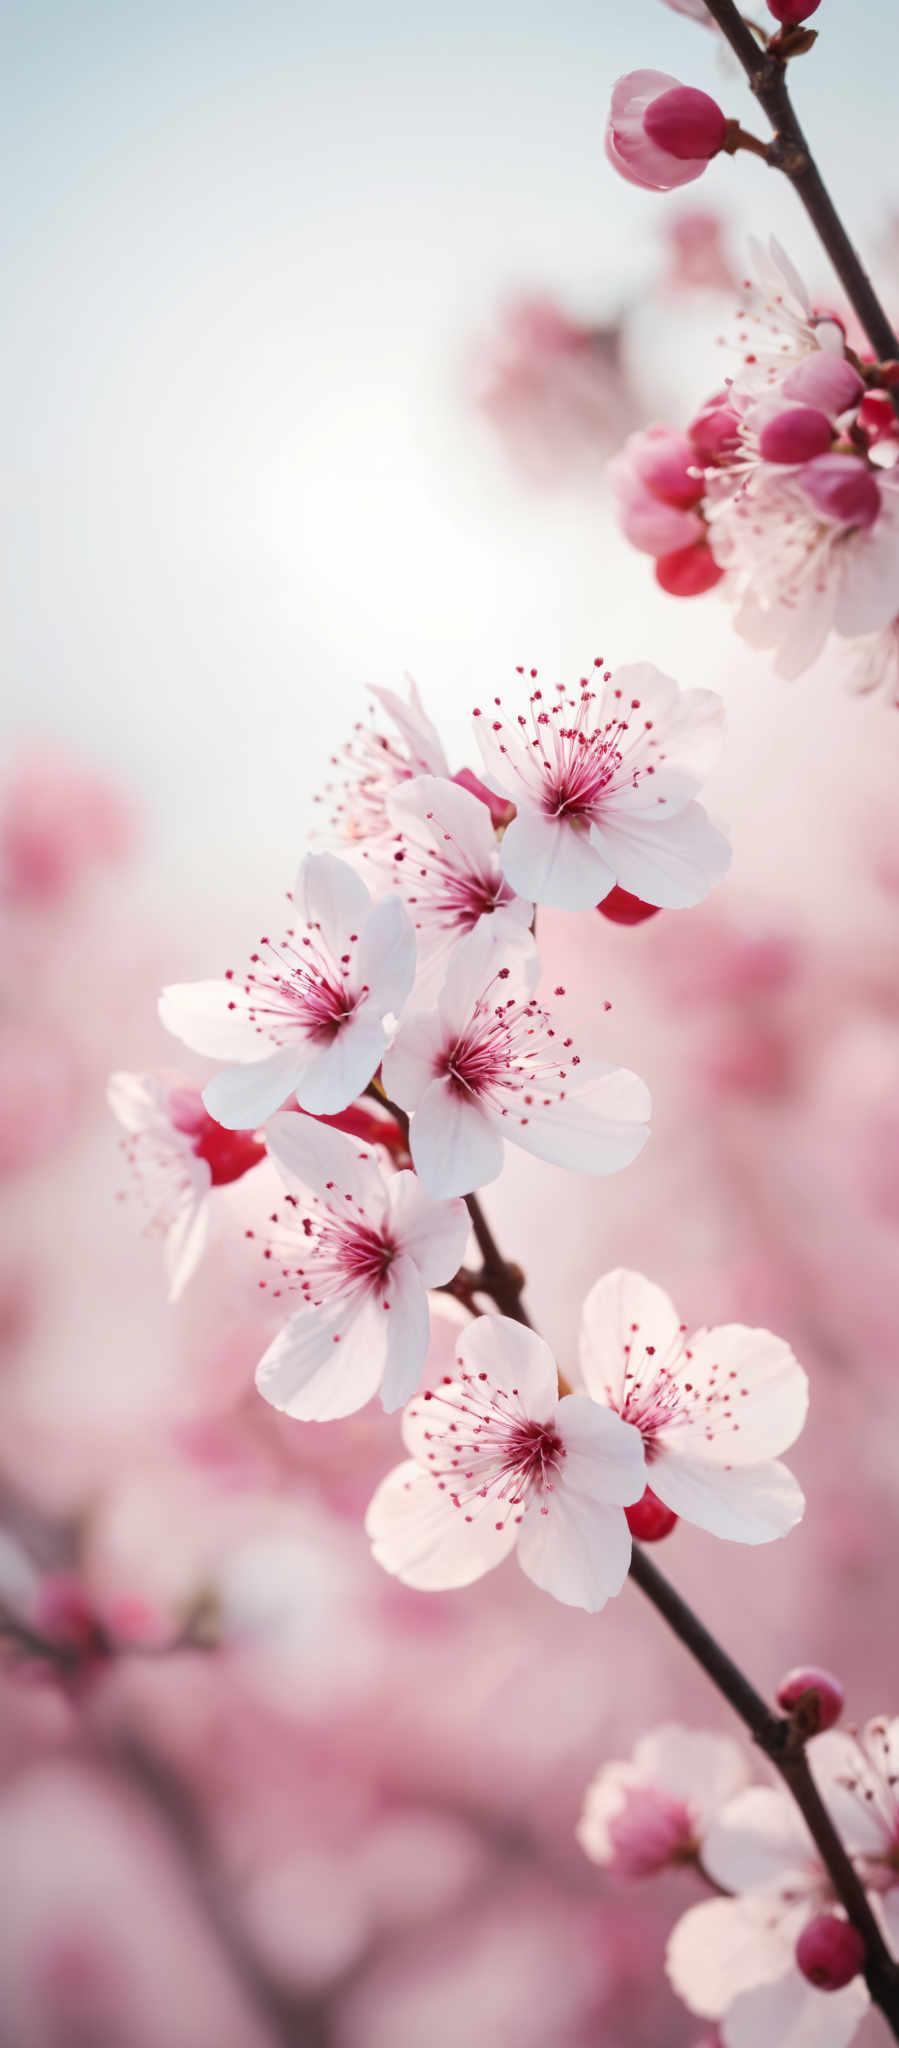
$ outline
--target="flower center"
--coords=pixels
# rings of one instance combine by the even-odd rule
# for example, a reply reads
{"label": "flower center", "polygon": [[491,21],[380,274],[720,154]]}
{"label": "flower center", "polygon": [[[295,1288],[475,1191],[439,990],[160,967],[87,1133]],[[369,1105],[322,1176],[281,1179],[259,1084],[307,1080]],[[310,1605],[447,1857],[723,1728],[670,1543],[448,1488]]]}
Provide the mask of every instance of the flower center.
{"label": "flower center", "polygon": [[278,1050],[299,1034],[321,1044],[331,1042],[352,1018],[368,994],[367,985],[353,991],[349,985],[357,934],[349,935],[348,950],[336,958],[317,927],[299,933],[290,929],[278,943],[263,937],[242,982],[229,969],[225,978],[233,984],[234,994],[228,1008],[244,1011],[258,1034],[267,1039]]}
{"label": "flower center", "polygon": [[[555,1423],[542,1423],[527,1416],[517,1388],[508,1393],[491,1385],[484,1373],[474,1376],[461,1372],[456,1382],[447,1376],[439,1387],[423,1394],[428,1426],[424,1433],[427,1469],[469,1522],[483,1514],[494,1514],[497,1532],[506,1528],[511,1515],[519,1523],[528,1505],[536,1503],[542,1513],[548,1512],[548,1499],[566,1451]],[[410,1412],[413,1419],[421,1418],[425,1410],[417,1405]]]}

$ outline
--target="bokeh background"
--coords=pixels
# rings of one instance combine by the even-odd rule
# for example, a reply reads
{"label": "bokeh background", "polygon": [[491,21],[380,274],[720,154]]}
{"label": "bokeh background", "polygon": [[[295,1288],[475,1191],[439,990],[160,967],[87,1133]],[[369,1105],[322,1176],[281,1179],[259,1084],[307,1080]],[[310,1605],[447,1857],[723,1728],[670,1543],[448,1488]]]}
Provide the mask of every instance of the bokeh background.
{"label": "bokeh background", "polygon": [[[649,65],[706,87],[751,123],[746,92],[709,35],[652,0],[619,6],[135,5],[31,4],[3,17],[6,674],[0,830],[0,1376],[3,1606],[80,1649],[77,1678],[17,1649],[0,1674],[0,1851],[10,1878],[0,1944],[6,2048],[443,2048],[467,2033],[485,2048],[691,2048],[702,2030],[667,1996],[664,1936],[694,1881],[638,1888],[587,1865],[572,1835],[587,1779],[661,1718],[723,1727],[723,1713],[631,1590],[599,1621],[558,1609],[507,1567],[470,1593],[423,1599],[387,1582],[370,1563],[360,1517],[397,1441],[379,1413],[316,1428],[281,1423],[254,1395],[252,1371],[269,1332],[237,1200],[223,1209],[213,1255],[176,1311],[165,1303],[159,1244],[144,1238],[104,1099],[108,1070],[172,1063],[154,1012],[158,985],[240,959],[293,874],[330,766],[374,684],[414,674],[456,766],[472,758],[470,706],[525,662],[555,681],[607,659],[648,659],[728,698],[730,739],[710,800],[735,833],[734,876],[705,909],[618,931],[599,918],[545,920],[546,969],[592,1048],[645,1074],[657,1103],[654,1141],[626,1177],[588,1187],[516,1156],[488,1202],[502,1240],[528,1267],[530,1305],[565,1364],[585,1287],[609,1264],[631,1262],[670,1286],[686,1320],[766,1321],[789,1338],[813,1376],[813,1418],[794,1459],[810,1500],[804,1528],[773,1551],[738,1553],[679,1528],[662,1560],[766,1688],[801,1657],[841,1670],[855,1717],[898,1705],[894,1610],[899,1262],[899,712],[849,697],[837,656],[787,687],[734,638],[724,605],[667,599],[616,532],[603,465],[634,424],[682,418],[717,382],[748,234],[777,231],[822,298],[834,291],[790,193],[756,162],[721,162],[689,193],[658,200],[615,181],[601,150],[609,87],[619,71]],[[894,150],[899,18],[891,6],[823,0],[797,89],[822,161],[890,306],[899,308]],[[676,227],[716,210],[724,270],[710,228]]]}

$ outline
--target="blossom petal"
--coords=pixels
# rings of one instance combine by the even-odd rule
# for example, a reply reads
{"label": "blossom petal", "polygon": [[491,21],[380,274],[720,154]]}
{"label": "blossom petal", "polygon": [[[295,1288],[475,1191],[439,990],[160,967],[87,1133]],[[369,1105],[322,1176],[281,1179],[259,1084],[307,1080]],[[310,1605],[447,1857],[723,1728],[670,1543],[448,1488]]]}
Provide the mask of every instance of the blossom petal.
{"label": "blossom petal", "polygon": [[392,894],[378,902],[367,917],[363,927],[353,972],[354,984],[367,986],[370,991],[368,1001],[379,1016],[400,1012],[413,986],[416,962],[416,943],[414,929],[405,905],[398,895]]}
{"label": "blossom petal", "polygon": [[468,1212],[462,1199],[434,1202],[426,1195],[414,1173],[405,1169],[395,1174],[389,1183],[387,1200],[390,1229],[403,1250],[413,1259],[426,1288],[437,1287],[452,1279],[462,1263],[470,1229]]}
{"label": "blossom petal", "polygon": [[385,1091],[390,1098],[409,1112],[414,1109],[434,1079],[447,1044],[447,1028],[440,1016],[432,1012],[417,1012],[405,1018],[396,1037],[382,1059],[382,1072]]}
{"label": "blossom petal", "polygon": [[497,926],[495,919],[483,918],[456,948],[439,999],[438,1008],[448,1033],[460,1033],[468,1024],[477,1005],[486,995],[492,984],[501,974],[503,999],[528,1000],[533,992],[539,972],[537,949],[530,933],[522,930],[511,943],[508,932]]}
{"label": "blossom petal", "polygon": [[793,1967],[775,1982],[747,1989],[735,2002],[721,2030],[725,2048],[759,2048],[759,2043],[776,2043],[776,2048],[848,2048],[871,2001],[864,1980],[859,1976],[841,1990],[822,1994]]}
{"label": "blossom petal", "polygon": [[262,1060],[224,1068],[207,1083],[202,1093],[203,1102],[210,1116],[229,1130],[254,1130],[266,1122],[296,1090],[304,1069],[304,1048],[293,1043]]}
{"label": "blossom petal", "polygon": [[642,1359],[648,1348],[653,1359],[661,1363],[680,1346],[682,1328],[673,1304],[663,1289],[634,1271],[615,1269],[598,1280],[587,1295],[582,1312],[579,1355],[581,1376],[589,1393],[598,1401],[608,1401],[617,1408],[624,1404],[626,1375],[630,1370],[630,1360],[637,1351]]}
{"label": "blossom petal", "polygon": [[320,1309],[310,1304],[291,1316],[257,1365],[255,1378],[258,1391],[274,1407],[300,1421],[323,1421],[343,1417],[365,1406],[380,1385],[387,1352],[387,1319],[379,1300],[369,1298],[356,1305],[345,1298]]}
{"label": "blossom petal", "polygon": [[469,1374],[484,1374],[493,1388],[518,1397],[528,1419],[544,1422],[551,1417],[558,1403],[558,1374],[553,1354],[545,1341],[529,1328],[506,1316],[488,1315],[479,1317],[464,1329],[458,1342],[457,1354]]}
{"label": "blossom petal", "polygon": [[448,835],[453,842],[455,860],[463,861],[474,870],[485,875],[498,866],[498,848],[495,832],[487,805],[462,786],[444,777],[420,776],[400,784],[388,798],[387,808],[391,823],[401,830],[410,818],[428,825],[436,844],[442,835]]}
{"label": "blossom petal", "polygon": [[727,837],[714,825],[699,802],[692,801],[674,816],[665,812],[623,816],[609,809],[591,830],[591,842],[613,869],[619,885],[643,900],[666,908],[687,908],[701,902],[728,871],[733,853]]}
{"label": "blossom petal", "polygon": [[618,1506],[629,1505],[641,1497],[646,1485],[646,1475],[643,1442],[639,1431],[608,1408],[579,1393],[563,1396],[558,1406],[557,1419],[565,1448],[565,1459],[559,1483],[566,1494],[572,1491]]}
{"label": "blossom petal", "polygon": [[417,686],[412,678],[408,678],[409,699],[408,704],[396,693],[385,687],[370,685],[371,693],[386,711],[396,726],[414,764],[437,776],[448,775],[448,764],[438,732],[424,711]]}
{"label": "blossom petal", "polygon": [[178,1299],[198,1266],[208,1241],[209,1225],[209,1209],[206,1197],[211,1185],[211,1173],[207,1163],[197,1160],[197,1165],[205,1170],[205,1184],[183,1203],[167,1234],[165,1246],[165,1260],[169,1283],[169,1300],[174,1301]]}
{"label": "blossom petal", "polygon": [[388,1187],[376,1159],[354,1138],[307,1115],[284,1110],[266,1123],[265,1142],[281,1177],[290,1192],[312,1193],[329,1207],[344,1215],[348,1205],[377,1230],[381,1225],[388,1208]]}
{"label": "blossom petal", "polygon": [[535,1156],[573,1172],[604,1175],[622,1170],[638,1156],[649,1135],[650,1096],[644,1082],[628,1070],[585,1060],[568,1074],[564,1094],[535,1099],[528,1105],[526,1118],[521,1116],[522,1096],[497,1090],[494,1100],[508,1110],[501,1127],[504,1137]]}
{"label": "blossom petal", "polygon": [[363,1093],[379,1067],[388,1039],[380,1018],[370,1001],[365,1000],[325,1047],[306,1046],[306,1056],[296,1084],[297,1099],[303,1109],[315,1115],[338,1114]]}
{"label": "blossom petal", "polygon": [[835,601],[834,624],[840,635],[857,637],[889,625],[896,613],[896,595],[899,588],[899,493],[896,486],[881,482],[883,506],[874,524],[865,532],[855,532],[844,542],[840,557],[842,574]]}
{"label": "blossom petal", "polygon": [[427,1294],[416,1264],[409,1255],[401,1253],[393,1259],[385,1280],[381,1309],[387,1325],[387,1352],[381,1388],[382,1405],[387,1413],[404,1406],[414,1395],[421,1379],[428,1353],[429,1319]]}
{"label": "blossom petal", "polygon": [[530,805],[522,805],[503,837],[500,860],[507,883],[520,895],[539,904],[575,911],[593,908],[608,892],[615,882],[615,870],[609,866],[587,832],[562,818],[549,817]]}
{"label": "blossom petal", "polygon": [[779,1884],[807,1865],[813,1853],[811,1838],[799,1811],[785,1792],[775,1787],[752,1785],[741,1792],[718,1818],[708,1834],[702,1852],[702,1864],[712,1881],[730,1892],[742,1892]]}
{"label": "blossom petal", "polygon": [[467,1515],[464,1509],[455,1507],[446,1491],[411,1458],[390,1472],[377,1489],[364,1520],[376,1561],[405,1584],[428,1591],[469,1585],[501,1561],[513,1549],[520,1530],[511,1516],[498,1528],[493,1513]]}
{"label": "blossom petal", "polygon": [[667,1722],[639,1739],[634,1750],[633,1762],[642,1782],[658,1786],[687,1807],[703,1834],[724,1808],[745,1787],[749,1774],[749,1761],[744,1747],[730,1737]]}
{"label": "blossom petal", "polygon": [[808,1405],[808,1379],[787,1343],[768,1331],[734,1324],[697,1332],[689,1340],[689,1375],[696,1407],[695,1419],[679,1420],[673,1434],[661,1430],[660,1441],[687,1453],[708,1462],[732,1465],[756,1464],[777,1456],[796,1440],[805,1422]]}
{"label": "blossom petal", "polygon": [[351,866],[332,852],[309,852],[301,862],[294,889],[294,901],[298,914],[307,925],[319,928],[324,939],[337,958],[344,953],[351,942],[357,941],[372,907],[371,896],[363,881]]}
{"label": "blossom petal", "polygon": [[134,1134],[152,1127],[161,1126],[174,1135],[168,1103],[172,1088],[172,1077],[160,1074],[117,1071],[110,1075],[107,1084],[107,1103],[123,1128]]}
{"label": "blossom petal", "polygon": [[[775,1460],[731,1469],[702,1459],[681,1455],[679,1446],[665,1456],[660,1448],[650,1470],[650,1481],[657,1496],[680,1517],[720,1538],[754,1545],[767,1542],[786,1535],[802,1519],[805,1503],[803,1493],[788,1468]],[[674,1429],[659,1433],[656,1445],[675,1445],[678,1432]]]}
{"label": "blossom petal", "polygon": [[224,979],[170,985],[163,990],[158,1003],[159,1016],[164,1027],[194,1051],[214,1059],[260,1062],[268,1057],[271,1041],[252,1020],[244,1004],[235,1002],[235,982]]}
{"label": "blossom petal", "polygon": [[621,1590],[628,1573],[632,1547],[630,1533],[623,1511],[558,1482],[544,1511],[534,1503],[527,1510],[519,1531],[518,1552],[521,1567],[533,1582],[561,1602],[596,1613]]}
{"label": "blossom petal", "polygon": [[[666,1951],[666,1970],[675,1991],[693,2013],[716,2020],[726,2013],[741,1992],[782,1977],[792,1964],[792,1942],[784,1937],[776,1921],[766,1924],[763,1917],[746,1909],[742,1899],[721,1899],[707,1900],[689,1909],[674,1927]],[[780,2040],[770,2036],[756,2036],[756,2048],[761,2041]]]}
{"label": "blossom petal", "polygon": [[410,1147],[415,1167],[428,1194],[436,1199],[467,1194],[493,1182],[503,1169],[503,1139],[492,1118],[469,1096],[461,1092],[449,1079],[432,1080],[411,1119]]}

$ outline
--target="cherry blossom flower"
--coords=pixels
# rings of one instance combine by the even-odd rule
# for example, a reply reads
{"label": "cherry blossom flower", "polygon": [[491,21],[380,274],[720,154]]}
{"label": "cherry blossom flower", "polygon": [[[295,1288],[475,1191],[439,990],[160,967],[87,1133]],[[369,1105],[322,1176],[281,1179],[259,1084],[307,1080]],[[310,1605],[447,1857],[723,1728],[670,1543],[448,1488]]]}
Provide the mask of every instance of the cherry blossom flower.
{"label": "cherry blossom flower", "polygon": [[804,1499],[791,1473],[775,1458],[798,1437],[806,1417],[807,1378],[786,1343],[766,1331],[732,1325],[688,1334],[663,1290],[635,1273],[617,1270],[598,1280],[585,1301],[581,1328],[580,1361],[583,1384],[595,1400],[604,1401],[642,1433],[652,1491],[676,1514],[720,1537],[756,1545],[787,1533],[802,1515]]}
{"label": "cherry blossom flower", "polygon": [[[724,573],[709,550],[706,523],[700,508],[706,484],[698,455],[690,439],[659,423],[631,436],[607,472],[616,496],[619,522],[626,539],[640,551],[655,557],[657,581],[673,595],[699,595],[701,590],[714,587]],[[689,589],[684,588],[685,578],[689,579]]]}
{"label": "cherry blossom flower", "polygon": [[158,1005],[163,1025],[198,1053],[234,1061],[207,1084],[202,1097],[211,1116],[231,1130],[260,1125],[294,1093],[304,1110],[329,1114],[340,1112],[363,1092],[379,1064],[387,1039],[384,1017],[400,1011],[414,980],[415,937],[402,901],[395,895],[373,906],[364,883],[345,862],[324,851],[307,855],[301,865],[293,898],[299,921],[279,942],[264,937],[245,975],[166,988]]}
{"label": "cherry blossom flower", "polygon": [[120,1071],[111,1075],[106,1093],[110,1107],[127,1134],[121,1144],[149,1214],[148,1232],[165,1236],[165,1257],[172,1300],[178,1298],[197,1267],[208,1240],[211,1190],[236,1180],[265,1157],[265,1148],[252,1130],[226,1130],[209,1115],[198,1090],[178,1075],[165,1073],[136,1074]]}
{"label": "cherry blossom flower", "polygon": [[899,1952],[899,1718],[877,1716],[856,1733],[831,1729],[809,1745],[809,1757],[816,1779],[843,1840],[868,1888],[880,1895],[889,1936]]}
{"label": "cherry blossom flower", "polygon": [[327,837],[342,852],[352,853],[356,844],[381,837],[390,830],[385,803],[393,790],[407,779],[425,774],[447,777],[449,768],[439,735],[424,711],[416,684],[409,678],[407,701],[388,689],[370,686],[371,694],[387,717],[389,730],[361,721],[355,725],[352,738],[332,759],[331,766],[340,772],[341,780],[327,786],[316,802],[328,808]]}
{"label": "cherry blossom flower", "polygon": [[459,1338],[454,1372],[411,1402],[402,1421],[408,1460],[387,1475],[371,1502],[365,1522],[376,1560],[407,1585],[428,1590],[468,1585],[516,1549],[521,1567],[535,1583],[564,1603],[596,1612],[623,1586],[632,1547],[622,1507],[642,1492],[644,1473],[639,1433],[581,1395],[559,1397],[556,1365],[548,1346],[536,1334],[506,1317],[479,1317]]}
{"label": "cherry blossom flower", "polygon": [[267,1146],[288,1190],[284,1212],[276,1212],[271,1221],[282,1228],[279,1238],[266,1246],[274,1297],[298,1297],[300,1305],[263,1356],[256,1371],[256,1386],[270,1404],[300,1420],[325,1420],[349,1414],[364,1406],[380,1386],[383,1406],[390,1411],[406,1403],[419,1384],[427,1354],[429,1326],[427,1289],[451,1280],[462,1262],[469,1225],[464,1202],[428,1200],[414,1174],[404,1169],[386,1180],[376,1159],[354,1139],[312,1119],[285,1112],[272,1118],[266,1129]]}
{"label": "cherry blossom flower", "polygon": [[660,72],[646,70],[630,73],[617,80],[613,88],[606,138],[606,156],[620,175],[630,182],[654,191],[668,191],[698,178],[724,143],[728,126],[719,105],[707,94]]}
{"label": "cherry blossom flower", "polygon": [[487,805],[454,781],[427,776],[405,782],[386,801],[392,832],[391,840],[371,850],[369,864],[377,881],[383,876],[400,891],[415,928],[417,946],[416,1001],[432,996],[444,978],[455,946],[483,922],[488,922],[495,937],[527,947],[534,905],[515,895],[503,875],[496,836]]}
{"label": "cherry blossom flower", "polygon": [[616,884],[647,903],[675,908],[699,903],[726,871],[731,857],[728,842],[694,798],[719,746],[723,727],[723,702],[713,691],[685,691],[647,662],[604,673],[597,689],[584,677],[577,692],[568,695],[560,685],[553,697],[533,689],[528,715],[504,716],[500,697],[474,719],[488,781],[517,803],[517,816],[504,835],[501,850],[502,870],[513,889],[536,902],[579,911],[597,904]]}
{"label": "cherry blossom flower", "polygon": [[640,1877],[654,1875],[666,1867],[696,1861],[710,1826],[727,1803],[746,1785],[749,1773],[743,1748],[727,1737],[670,1723],[657,1728],[637,1741],[632,1759],[604,1765],[588,1789],[576,1835],[588,1858],[624,1876]]}
{"label": "cherry blossom flower", "polygon": [[845,331],[841,320],[832,312],[816,310],[803,280],[779,241],[772,236],[766,246],[750,236],[749,247],[754,274],[742,281],[738,342],[742,358],[732,387],[736,399],[757,398],[782,387],[788,377],[821,351],[843,359],[845,351]]}
{"label": "cherry blossom flower", "polygon": [[581,1058],[532,996],[535,951],[497,943],[484,920],[455,953],[435,1009],[406,1017],[383,1063],[384,1085],[390,1098],[411,1113],[410,1144],[414,1164],[426,1190],[434,1196],[466,1194],[495,1180],[502,1169],[504,1139],[550,1162],[581,1173],[606,1174],[622,1169],[636,1157],[648,1137],[649,1096],[644,1083],[628,1070]]}
{"label": "cherry blossom flower", "polygon": [[[702,1865],[712,1881],[734,1896],[710,1900],[692,1908],[676,1925],[668,1945],[667,1966],[672,1985],[693,2012],[720,2021],[723,2048],[790,2048],[805,2041],[817,2048],[847,2048],[870,2002],[863,1978],[858,1975],[841,1989],[822,1992],[805,1976],[796,1959],[796,1942],[819,1915],[837,1911],[829,1879],[798,1809],[785,1791],[756,1785],[738,1795],[712,1827],[702,1849]],[[808,1746],[811,1760],[819,1743],[833,1739],[824,1735]]]}

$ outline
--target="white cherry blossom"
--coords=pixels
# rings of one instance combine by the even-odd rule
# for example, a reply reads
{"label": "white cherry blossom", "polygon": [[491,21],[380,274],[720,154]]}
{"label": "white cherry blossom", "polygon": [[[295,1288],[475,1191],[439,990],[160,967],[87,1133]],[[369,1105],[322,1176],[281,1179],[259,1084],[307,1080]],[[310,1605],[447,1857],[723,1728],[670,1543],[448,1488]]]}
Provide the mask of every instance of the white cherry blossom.
{"label": "white cherry blossom", "polygon": [[809,1745],[809,1761],[838,1829],[867,1886],[882,1898],[884,1915],[891,1938],[899,1952],[899,1717],[877,1716],[856,1733],[833,1728]]}
{"label": "white cherry blossom", "polygon": [[648,1138],[649,1096],[644,1083],[630,1071],[583,1059],[531,993],[536,956],[532,949],[497,944],[484,921],[456,950],[435,1009],[405,1017],[381,1069],[387,1095],[411,1113],[410,1144],[413,1161],[427,1191],[435,1196],[469,1193],[497,1178],[502,1168],[505,1139],[548,1161],[582,1173],[608,1174],[630,1164]]}
{"label": "white cherry blossom", "polygon": [[371,686],[370,693],[387,718],[381,722],[357,721],[351,739],[330,762],[342,779],[328,786],[317,801],[328,813],[326,831],[329,843],[350,855],[363,843],[378,840],[390,831],[387,799],[405,780],[425,774],[442,777],[449,775],[449,768],[439,735],[424,711],[416,685],[408,678],[408,701],[388,689]]}
{"label": "white cherry blossom", "polygon": [[264,1147],[251,1130],[225,1131],[206,1111],[198,1089],[176,1073],[132,1073],[121,1071],[111,1074],[107,1088],[108,1104],[126,1133],[121,1144],[149,1216],[147,1231],[164,1237],[170,1299],[177,1299],[196,1269],[208,1242],[211,1190],[236,1180],[264,1157]]}
{"label": "white cherry blossom", "polygon": [[375,1156],[339,1130],[293,1112],[281,1112],[266,1125],[266,1144],[287,1189],[284,1207],[271,1217],[279,1235],[265,1244],[268,1290],[276,1298],[284,1298],[295,1310],[256,1368],[256,1386],[271,1405],[300,1420],[325,1420],[350,1414],[367,1403],[378,1389],[387,1411],[402,1406],[418,1386],[427,1357],[429,1326],[427,1290],[453,1278],[463,1258],[470,1223],[462,1201],[429,1202],[413,1173],[405,1169],[386,1179]]}
{"label": "white cherry blossom", "polygon": [[460,1336],[454,1370],[412,1401],[402,1420],[408,1459],[384,1478],[369,1507],[366,1526],[377,1562],[408,1585],[427,1590],[464,1586],[479,1578],[515,1548],[525,1574],[560,1601],[596,1612],[624,1585],[632,1544],[622,1507],[640,1496],[645,1479],[639,1433],[581,1395],[559,1396],[556,1366],[549,1348],[536,1334],[508,1318],[489,1316],[474,1321]]}
{"label": "white cherry blossom", "polygon": [[804,1498],[790,1471],[776,1459],[799,1435],[807,1413],[808,1379],[786,1343],[769,1332],[731,1325],[689,1333],[664,1290],[635,1273],[616,1269],[597,1282],[584,1302],[579,1361],[584,1385],[594,1399],[605,1402],[640,1431],[645,1446],[648,1479],[654,1493],[679,1516],[720,1537],[757,1545],[783,1535],[802,1517]]}
{"label": "white cherry blossom", "polygon": [[458,943],[486,920],[494,937],[528,948],[533,904],[516,896],[503,876],[495,829],[487,805],[454,781],[428,776],[405,780],[386,801],[392,836],[365,852],[374,890],[384,881],[398,889],[413,921],[417,941],[416,1002],[434,998]]}
{"label": "white cherry blossom", "polygon": [[397,895],[374,904],[361,878],[343,861],[327,852],[308,854],[301,864],[293,897],[297,921],[279,941],[263,937],[244,975],[230,974],[221,980],[171,986],[164,991],[159,1005],[162,1024],[196,1052],[232,1062],[207,1084],[202,1097],[211,1116],[231,1130],[259,1126],[293,1095],[312,1114],[340,1113],[364,1090],[379,1065],[387,1040],[385,1017],[400,1011],[414,979],[415,943],[411,922]]}
{"label": "white cherry blossom", "polygon": [[713,691],[686,691],[644,662],[582,680],[574,692],[532,690],[526,712],[504,713],[500,697],[475,713],[475,728],[489,785],[515,802],[518,814],[502,836],[502,869],[511,887],[528,900],[578,912],[596,905],[616,884],[650,904],[674,908],[698,904],[728,869],[731,847],[694,798],[721,742],[724,704]]}
{"label": "white cherry blossom", "polygon": [[668,1866],[696,1861],[707,1832],[724,1807],[747,1783],[749,1772],[744,1748],[729,1737],[668,1723],[639,1738],[631,1759],[604,1764],[588,1789],[576,1836],[589,1859],[625,1876],[650,1876]]}
{"label": "white cherry blossom", "polygon": [[840,321],[828,312],[817,312],[802,277],[777,239],[772,236],[766,246],[750,236],[749,248],[754,274],[742,281],[737,342],[741,358],[731,391],[732,400],[753,399],[775,390],[817,351],[843,356],[845,352],[845,333]]}

